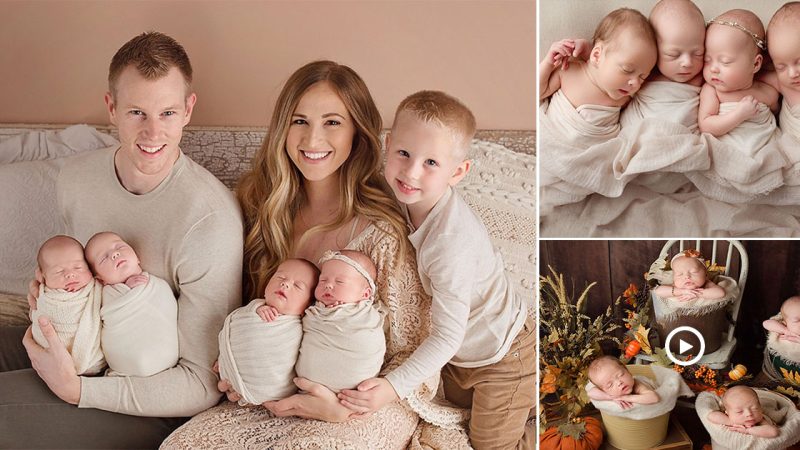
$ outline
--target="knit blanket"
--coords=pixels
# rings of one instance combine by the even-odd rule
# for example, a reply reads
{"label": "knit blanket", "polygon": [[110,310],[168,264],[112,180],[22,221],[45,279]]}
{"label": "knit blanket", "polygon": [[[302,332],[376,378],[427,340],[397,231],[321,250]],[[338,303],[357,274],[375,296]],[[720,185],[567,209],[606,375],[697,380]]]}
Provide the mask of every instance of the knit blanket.
{"label": "knit blanket", "polygon": [[698,395],[695,405],[698,416],[711,437],[714,450],[737,450],[741,449],[756,450],[773,450],[784,449],[800,441],[800,414],[792,401],[780,394],[760,389],[754,389],[759,398],[764,415],[770,418],[780,430],[779,436],[772,438],[766,438],[747,435],[728,429],[724,426],[710,422],[707,417],[711,411],[723,411],[721,398],[713,392],[703,392]]}
{"label": "knit blanket", "polygon": [[[655,380],[645,376],[638,375],[634,377],[638,382],[651,386],[661,399],[657,403],[648,405],[640,404],[635,404],[630,408],[624,409],[613,401],[591,400],[592,404],[599,410],[612,415],[634,420],[645,420],[660,416],[673,410],[678,397],[691,397],[695,395],[678,373],[671,369],[652,365],[650,366],[655,376]],[[588,391],[596,388],[590,380],[584,388]]]}
{"label": "knit blanket", "polygon": [[219,359],[220,377],[229,380],[234,390],[242,396],[239,404],[243,406],[249,404],[258,405],[266,401],[283,399],[295,393],[297,389],[293,381],[295,374],[295,367],[303,333],[300,316],[282,315],[270,322],[266,322],[256,313],[256,309],[265,304],[265,299],[255,299],[248,304],[235,310],[226,318],[218,339],[220,351]]}
{"label": "knit blanket", "polygon": [[84,288],[75,292],[70,292],[60,289],[50,289],[41,283],[37,303],[37,309],[32,311],[31,315],[32,323],[32,332],[35,342],[46,348],[50,348],[38,324],[38,318],[44,316],[49,318],[57,334],[72,357],[78,375],[93,375],[99,373],[105,366],[105,360],[101,350],[100,339],[101,324],[100,313],[102,288],[93,278]]}
{"label": "knit blanket", "polygon": [[102,290],[102,306],[100,310],[102,325],[101,337],[102,349],[110,368],[109,375],[121,375],[147,377],[175,366],[179,356],[177,317],[177,302],[170,287],[165,280],[148,274],[148,282],[131,289],[123,283],[104,286]]}
{"label": "knit blanket", "polygon": [[298,376],[323,384],[335,392],[345,389],[353,389],[362,381],[376,376],[381,368],[386,348],[383,326],[383,317],[370,300],[364,300],[357,303],[347,303],[330,308],[318,303],[308,308],[303,319],[303,338],[295,368]]}

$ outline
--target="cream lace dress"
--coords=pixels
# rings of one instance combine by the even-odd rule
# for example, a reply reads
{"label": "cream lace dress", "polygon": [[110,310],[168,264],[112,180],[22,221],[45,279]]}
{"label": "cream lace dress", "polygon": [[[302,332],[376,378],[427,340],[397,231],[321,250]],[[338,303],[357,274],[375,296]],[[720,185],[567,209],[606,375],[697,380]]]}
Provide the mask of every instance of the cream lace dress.
{"label": "cream lace dress", "polygon": [[[276,417],[261,406],[243,407],[228,401],[197,415],[170,435],[162,444],[162,449],[227,448],[317,449],[421,449],[440,448],[452,449],[469,448],[465,427],[466,411],[441,405],[440,400],[433,398],[439,381],[438,375],[418,388],[416,392],[403,401],[390,404],[364,420],[353,420],[343,423],[332,423],[295,417]],[[346,247],[360,251],[371,257],[377,269],[377,298],[386,314],[386,353],[382,376],[405,361],[429,333],[431,298],[425,294],[418,277],[413,249],[404,261],[397,261],[398,239],[380,230],[389,227],[371,224]]]}

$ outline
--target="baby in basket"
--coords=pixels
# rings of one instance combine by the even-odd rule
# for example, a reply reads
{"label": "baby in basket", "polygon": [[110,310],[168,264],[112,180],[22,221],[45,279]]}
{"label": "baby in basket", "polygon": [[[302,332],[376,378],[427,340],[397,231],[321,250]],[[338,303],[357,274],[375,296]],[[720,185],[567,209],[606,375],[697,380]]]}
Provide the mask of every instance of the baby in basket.
{"label": "baby in basket", "polygon": [[99,311],[102,323],[101,340],[102,349],[110,369],[109,375],[121,375],[147,377],[175,366],[179,358],[177,301],[170,286],[165,280],[144,272],[134,248],[114,232],[100,232],[90,238],[86,246],[85,254],[98,282],[102,283],[102,306]]}
{"label": "baby in basket", "polygon": [[676,254],[672,259],[671,264],[673,275],[673,281],[672,285],[667,284],[659,286],[654,290],[655,294],[663,298],[675,298],[682,302],[697,299],[722,299],[726,294],[723,288],[708,279],[706,266],[701,260],[698,253],[690,250]]}
{"label": "baby in basket", "polygon": [[592,361],[588,368],[588,375],[589,379],[595,387],[587,391],[588,396],[593,400],[605,401],[610,400],[615,402],[623,409],[628,409],[637,404],[649,405],[657,403],[661,400],[652,386],[645,382],[634,377],[620,360],[611,356],[601,356]]}
{"label": "baby in basket", "polygon": [[707,417],[710,422],[724,426],[733,431],[760,437],[777,437],[781,432],[768,416],[764,415],[758,396],[752,388],[742,385],[738,385],[727,390],[722,398],[724,411],[710,411]]}
{"label": "baby in basket", "polygon": [[800,343],[800,296],[792,296],[783,302],[778,315],[763,322],[763,327],[767,330],[777,334],[777,340],[796,343]]}

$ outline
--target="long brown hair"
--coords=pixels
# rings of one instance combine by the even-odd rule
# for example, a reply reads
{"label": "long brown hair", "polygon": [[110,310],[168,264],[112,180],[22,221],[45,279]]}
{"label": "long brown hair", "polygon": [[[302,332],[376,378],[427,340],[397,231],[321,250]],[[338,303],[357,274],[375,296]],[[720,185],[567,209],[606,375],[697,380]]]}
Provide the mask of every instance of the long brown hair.
{"label": "long brown hair", "polygon": [[237,196],[242,207],[245,221],[244,264],[246,298],[252,298],[262,293],[269,278],[283,260],[291,256],[293,249],[293,220],[305,200],[302,175],[289,158],[285,148],[291,118],[302,95],[314,84],[325,80],[340,97],[354,121],[356,130],[350,155],[340,168],[340,201],[338,214],[332,222],[313,227],[305,233],[306,237],[316,232],[336,229],[360,214],[374,223],[383,222],[389,227],[383,231],[400,237],[402,253],[408,252],[407,227],[389,188],[380,173],[382,161],[380,135],[382,123],[380,114],[363,80],[349,67],[329,61],[315,61],[300,68],[289,78],[278,97],[265,140],[254,157],[251,170],[243,175],[237,187]]}

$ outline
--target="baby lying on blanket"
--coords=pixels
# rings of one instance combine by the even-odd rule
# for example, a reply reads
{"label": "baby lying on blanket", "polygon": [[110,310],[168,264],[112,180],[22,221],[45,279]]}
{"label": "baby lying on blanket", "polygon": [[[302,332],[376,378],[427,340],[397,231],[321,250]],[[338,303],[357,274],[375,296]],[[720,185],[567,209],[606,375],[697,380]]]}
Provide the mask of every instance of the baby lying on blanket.
{"label": "baby lying on blanket", "polygon": [[143,272],[137,255],[131,246],[114,232],[100,232],[90,238],[86,246],[86,258],[102,287],[102,306],[99,313],[102,321],[101,344],[110,369],[109,375],[121,375],[147,377],[175,366],[179,358],[177,312],[177,302],[168,283],[162,279]]}
{"label": "baby lying on blanket", "polygon": [[797,374],[800,370],[800,296],[793,296],[784,301],[778,314],[763,322],[763,327],[768,331],[768,335],[764,355],[764,369],[766,374],[773,379],[797,384]]}
{"label": "baby lying on blanket", "polygon": [[800,296],[793,296],[784,301],[780,309],[780,314],[763,322],[763,327],[767,330],[775,333],[777,341],[784,341],[796,343],[800,343]]}
{"label": "baby lying on blanket", "polygon": [[707,419],[713,423],[726,426],[730,430],[745,434],[761,437],[779,437],[780,431],[768,416],[764,415],[759,399],[755,391],[749,387],[740,385],[732,387],[726,391],[722,398],[724,411],[712,411],[708,413]]}
{"label": "baby lying on blanket", "polygon": [[317,302],[307,309],[303,322],[303,338],[295,368],[297,375],[322,384],[336,392],[345,389],[353,389],[361,382],[377,375],[382,367],[385,350],[385,337],[383,329],[383,317],[373,305],[374,299],[376,269],[370,259],[362,253],[350,250],[343,250],[335,252],[326,252],[319,262],[321,271],[315,293]]}
{"label": "baby lying on blanket", "polygon": [[586,391],[590,399],[603,401],[610,400],[615,402],[623,409],[631,408],[636,404],[648,405],[657,403],[661,399],[652,387],[641,380],[635,379],[619,359],[609,356],[601,356],[591,362],[588,369],[589,380],[594,384],[594,388]]}
{"label": "baby lying on blanket", "polygon": [[49,239],[40,247],[37,258],[39,270],[44,280],[40,287],[36,309],[31,312],[33,338],[38,344],[46,348],[50,347],[39,326],[38,318],[44,316],[49,318],[57,334],[72,357],[78,375],[90,375],[99,373],[106,365],[100,346],[100,326],[101,289],[94,279],[85,258],[82,245],[72,237],[60,235]]}
{"label": "baby lying on blanket", "polygon": [[296,375],[294,367],[297,360],[303,333],[301,318],[311,301],[319,272],[315,265],[304,259],[288,259],[280,264],[266,286],[263,299],[255,299],[245,306],[235,310],[227,317],[218,338],[220,353],[218,361],[221,378],[229,381],[235,391],[241,395],[240,405],[255,404],[282,399],[295,393],[297,389],[293,381]]}
{"label": "baby lying on blanket", "polygon": [[725,290],[715,283],[707,278],[707,270],[705,265],[698,256],[690,252],[682,252],[675,255],[672,259],[671,266],[673,273],[673,281],[672,285],[667,284],[658,286],[653,292],[660,297],[667,298],[671,297],[683,302],[696,299],[722,299],[725,295]]}

